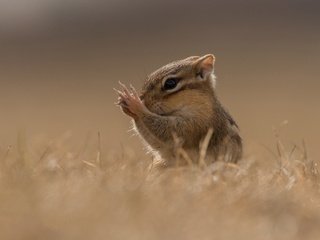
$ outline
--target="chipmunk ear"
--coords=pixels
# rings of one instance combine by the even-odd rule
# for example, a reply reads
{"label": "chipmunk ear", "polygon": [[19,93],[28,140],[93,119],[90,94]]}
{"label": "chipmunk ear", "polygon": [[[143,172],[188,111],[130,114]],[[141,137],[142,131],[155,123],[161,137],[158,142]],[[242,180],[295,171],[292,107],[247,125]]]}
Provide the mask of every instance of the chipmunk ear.
{"label": "chipmunk ear", "polygon": [[199,56],[190,56],[188,57],[184,60],[190,61],[194,61],[199,59],[201,57]]}
{"label": "chipmunk ear", "polygon": [[202,77],[200,78],[204,79],[208,76],[213,73],[214,63],[215,63],[215,59],[214,55],[210,54],[208,54],[201,57],[195,61],[194,65],[196,73],[196,75]]}

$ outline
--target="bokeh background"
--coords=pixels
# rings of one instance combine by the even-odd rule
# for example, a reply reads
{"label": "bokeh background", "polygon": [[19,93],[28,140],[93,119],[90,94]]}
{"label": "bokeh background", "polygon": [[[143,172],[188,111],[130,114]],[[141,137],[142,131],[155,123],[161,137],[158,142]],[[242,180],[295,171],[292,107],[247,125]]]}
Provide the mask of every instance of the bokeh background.
{"label": "bokeh background", "polygon": [[213,53],[216,57],[217,90],[221,100],[238,122],[248,149],[272,148],[275,142],[273,127],[279,128],[283,121],[288,121],[287,126],[281,128],[281,136],[291,143],[300,143],[305,139],[310,155],[314,158],[320,156],[318,149],[320,112],[319,108],[320,52],[320,5],[317,1],[307,0],[258,1],[252,0],[211,0],[185,1],[175,0],[149,1],[109,0],[105,1],[91,0],[52,0],[6,1],[0,0],[0,146],[15,145],[20,131],[25,132],[27,137],[44,136],[49,139],[58,138],[66,133],[70,133],[72,143],[81,145],[88,133],[94,135],[99,131],[105,151],[116,151],[124,145],[131,146],[136,151],[142,153],[141,145],[127,131],[130,125],[129,120],[113,105],[117,98],[112,89],[120,81],[141,87],[146,75],[170,61],[193,55]]}

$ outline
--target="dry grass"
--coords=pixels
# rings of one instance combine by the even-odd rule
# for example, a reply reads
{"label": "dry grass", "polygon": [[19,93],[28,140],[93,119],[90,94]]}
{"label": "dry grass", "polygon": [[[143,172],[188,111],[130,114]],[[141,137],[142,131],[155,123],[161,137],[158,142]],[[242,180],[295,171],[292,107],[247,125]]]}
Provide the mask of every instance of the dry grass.
{"label": "dry grass", "polygon": [[0,149],[0,239],[178,239],[320,239],[320,209],[319,176],[316,163],[309,159],[304,145],[286,149],[278,138],[275,150],[266,158],[246,157],[237,165],[218,162],[210,166],[196,165],[183,168],[179,167],[160,173],[149,171],[147,160],[134,157],[126,148],[116,156],[108,156],[101,144],[87,142],[79,152],[69,150],[63,139],[49,143],[42,141],[31,143],[20,136],[17,146]]}

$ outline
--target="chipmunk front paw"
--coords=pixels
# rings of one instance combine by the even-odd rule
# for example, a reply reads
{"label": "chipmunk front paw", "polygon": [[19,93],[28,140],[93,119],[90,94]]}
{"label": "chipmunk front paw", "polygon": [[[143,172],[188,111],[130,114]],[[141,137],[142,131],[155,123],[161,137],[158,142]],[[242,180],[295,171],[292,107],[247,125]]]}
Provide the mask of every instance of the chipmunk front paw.
{"label": "chipmunk front paw", "polygon": [[117,105],[119,105],[124,113],[131,117],[135,119],[139,118],[146,108],[144,104],[141,100],[137,92],[134,87],[130,84],[130,91],[125,85],[120,82],[119,83],[122,88],[123,89],[121,91],[116,89],[114,89],[118,94],[119,96]]}

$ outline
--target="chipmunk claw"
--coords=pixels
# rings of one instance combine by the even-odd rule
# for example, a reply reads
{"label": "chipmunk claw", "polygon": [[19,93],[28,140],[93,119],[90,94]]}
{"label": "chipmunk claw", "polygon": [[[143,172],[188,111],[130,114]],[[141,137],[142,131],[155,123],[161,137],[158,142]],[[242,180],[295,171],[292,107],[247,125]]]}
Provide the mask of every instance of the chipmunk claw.
{"label": "chipmunk claw", "polygon": [[131,84],[130,86],[130,90],[128,89],[126,85],[120,82],[119,83],[120,87],[121,85],[122,91],[115,89],[114,90],[118,93],[119,97],[119,105],[122,109],[124,113],[134,118],[137,118],[143,112],[144,106],[144,105],[135,89]]}

